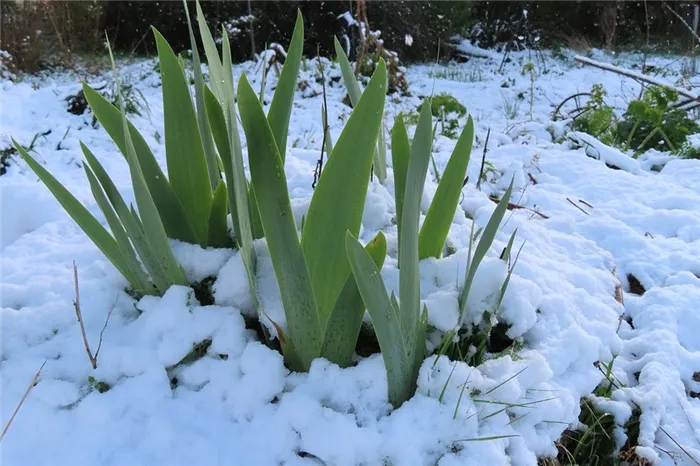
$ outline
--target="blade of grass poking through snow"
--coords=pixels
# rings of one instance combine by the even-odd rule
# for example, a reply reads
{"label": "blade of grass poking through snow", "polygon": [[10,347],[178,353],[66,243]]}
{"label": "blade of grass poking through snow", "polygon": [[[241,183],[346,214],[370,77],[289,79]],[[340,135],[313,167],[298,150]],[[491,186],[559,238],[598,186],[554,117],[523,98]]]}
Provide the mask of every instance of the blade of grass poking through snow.
{"label": "blade of grass poking through snow", "polygon": [[[169,237],[194,244],[197,240],[194,230],[177,196],[143,137],[132,124],[128,122],[129,131],[139,165]],[[123,128],[121,111],[84,82],[82,88],[87,101],[94,115],[117,146],[127,161],[131,164],[131,159],[127,156],[126,133]]]}
{"label": "blade of grass poking through snow", "polygon": [[[112,232],[120,247],[129,267],[137,278],[144,293],[151,294],[155,291],[141,267],[131,246],[131,242],[136,249],[136,253],[143,257],[143,261],[150,276],[151,274],[148,265],[152,265],[149,259],[148,249],[142,229],[136,221],[113,182],[103,167],[89,149],[81,141],[80,145],[87,162],[84,168],[88,177],[94,196],[110,225]],[[111,205],[103,205],[102,199],[105,195]],[[112,210],[116,217],[110,220],[111,214],[107,212]],[[155,273],[161,273],[158,268]],[[131,254],[136,262],[131,259]]]}
{"label": "blade of grass poking through snow", "polygon": [[231,240],[228,234],[227,215],[228,211],[227,206],[227,189],[223,180],[219,180],[213,195],[212,204],[209,221],[209,234],[207,244],[214,247],[218,247],[222,248],[231,246]]}
{"label": "blade of grass poking through snow", "polygon": [[227,187],[228,204],[232,219],[234,235],[238,243],[238,234],[240,230],[238,225],[237,204],[234,192],[232,188],[233,184],[233,171],[231,161],[231,148],[229,138],[227,125],[223,110],[217,98],[208,86],[204,87],[204,95],[205,105],[213,137],[219,153],[222,155]]}
{"label": "blade of grass poking through snow", "polygon": [[[351,365],[362,323],[365,307],[353,275],[350,273],[325,324],[323,345],[321,356],[343,367],[347,367]],[[387,247],[386,240],[382,232],[379,232],[374,239],[367,244],[365,249],[374,262],[377,268],[381,269],[385,260]]]}
{"label": "blade of grass poking through snow", "polygon": [[178,58],[163,36],[153,27],[158,52],[163,94],[165,141],[169,180],[185,211],[195,231],[198,244],[206,247],[212,198],[212,190],[201,136],[186,77],[178,62]]}
{"label": "blade of grass poking through snow", "polygon": [[430,99],[425,99],[412,144],[410,158],[408,165],[402,211],[401,227],[398,232],[399,238],[398,265],[400,270],[399,285],[399,295],[401,306],[404,311],[401,316],[401,324],[402,334],[406,336],[414,334],[419,319],[420,303],[419,248],[419,232],[420,206],[431,153],[431,127],[432,119]]}
{"label": "blade of grass poking through snow", "polygon": [[405,188],[406,176],[410,155],[411,148],[409,139],[402,114],[400,114],[396,117],[392,131],[392,159],[394,178],[397,228],[401,229],[401,220]]}
{"label": "blade of grass poking through snow", "polygon": [[490,248],[494,240],[502,220],[507,210],[507,207],[511,197],[514,181],[512,179],[510,184],[502,198],[499,202],[490,218],[474,251],[474,256],[469,259],[465,275],[465,282],[459,297],[460,313],[460,323],[465,311],[470,288],[477,270],[481,262]]}
{"label": "blade of grass poking through snow", "polygon": [[300,65],[303,51],[304,33],[304,26],[301,12],[297,9],[297,17],[295,26],[288,51],[268,113],[267,118],[279,151],[281,160],[284,164],[285,158],[287,137],[289,124]]}
{"label": "blade of grass poking through snow", "polygon": [[517,228],[516,228],[510,238],[500,257],[500,259],[504,261],[508,264],[510,260],[511,253],[515,238],[517,234]]}
{"label": "blade of grass poking through snow", "polygon": [[358,288],[369,313],[379,342],[387,374],[389,402],[397,409],[401,404],[412,396],[415,382],[412,378],[411,362],[401,330],[399,315],[388,294],[378,269],[371,257],[357,240],[348,232],[346,238],[346,248],[349,260]]}
{"label": "blade of grass poking through snow", "polygon": [[139,284],[133,277],[116,241],[102,225],[69,191],[38,162],[30,156],[21,145],[12,139],[14,147],[29,166],[54,196],[69,215],[78,225],[81,229],[124,277],[135,287]]}
{"label": "blade of grass poking through snow", "polygon": [[444,249],[445,242],[458,204],[471,154],[474,132],[473,120],[470,116],[456,144],[439,184],[434,197],[431,203],[420,231],[419,242],[419,258],[424,259],[430,257],[440,258]]}
{"label": "blade of grass poking through snow", "polygon": [[202,140],[210,182],[212,191],[216,190],[221,176],[219,169],[219,164],[217,157],[206,111],[204,99],[204,81],[197,43],[194,34],[188,6],[186,0],[183,0],[184,7],[187,21],[192,53],[194,78],[195,82],[195,96],[197,116],[197,120]]}
{"label": "blade of grass poking through snow", "polygon": [[[222,57],[219,56],[216,44],[212,37],[200,5],[199,0],[196,3],[198,25],[210,72],[211,89],[224,118],[226,138],[220,135],[220,139],[228,140],[228,153],[221,153],[222,145],[214,137],[223,163],[229,201],[229,209],[233,217],[234,235],[240,249],[255,307],[257,308],[256,275],[256,257],[253,245],[253,235],[251,223],[251,211],[255,212],[250,199],[247,181],[245,176],[243,156],[238,128],[235,105],[234,86],[229,39],[226,31],[222,27]],[[206,102],[207,110],[217,108]],[[210,113],[210,122],[213,126],[212,118]],[[205,90],[205,102],[207,98]]]}
{"label": "blade of grass poking through snow", "polygon": [[153,253],[146,237],[143,226],[135,211],[128,208],[121,195],[103,167],[87,147],[81,144],[81,148],[90,167],[105,193],[132,243],[155,287],[159,292],[163,293],[173,284],[167,277],[158,259]]}
{"label": "blade of grass poking through snow", "polygon": [[319,179],[307,213],[301,241],[323,326],[350,272],[348,261],[344,250],[345,234],[348,229],[354,236],[359,233],[371,170],[372,158],[382,119],[385,97],[386,65],[381,59],[375,72],[347,122]]}
{"label": "blade of grass poking through snow", "polygon": [[308,370],[312,360],[320,354],[321,342],[321,325],[318,314],[311,281],[297,233],[297,229],[291,207],[283,164],[271,129],[255,93],[243,74],[239,82],[238,97],[241,119],[248,143],[249,159],[252,183],[257,198],[260,215],[278,283],[288,325],[288,335],[295,350],[296,358],[287,357],[288,363],[297,360],[298,367],[292,367],[293,370]]}
{"label": "blade of grass poking through snow", "polygon": [[[344,51],[337,38],[334,38],[334,45],[336,54],[340,67],[343,80],[347,89],[351,104],[354,108],[359,100],[362,92],[351,65]],[[386,156],[382,159],[379,154],[383,151],[378,147],[374,154],[373,164],[373,170],[382,185],[386,178]],[[383,83],[384,92],[386,93],[387,81]],[[383,136],[377,143],[385,144]],[[384,147],[383,154],[387,153]]]}
{"label": "blade of grass poking through snow", "polygon": [[123,99],[120,91],[119,80],[116,66],[109,41],[107,41],[108,48],[117,90],[117,95],[121,111],[127,158],[132,180],[136,202],[140,213],[142,217],[141,224],[149,250],[153,254],[154,262],[159,265],[162,271],[162,275],[151,275],[155,285],[160,293],[164,293],[169,286],[175,284],[184,285],[188,284],[185,274],[181,266],[176,261],[163,225],[154,202],[144,178],[128,128],[128,122],[125,115]]}
{"label": "blade of grass poking through snow", "polygon": [[252,295],[256,296],[256,287],[255,282],[257,261],[253,244],[253,238],[251,220],[251,212],[254,208],[249,195],[248,182],[245,175],[243,158],[237,120],[234,93],[233,69],[231,59],[230,43],[227,33],[222,27],[223,40],[222,45],[222,62],[224,81],[224,114],[226,118],[230,145],[232,152],[230,158],[231,162],[229,169],[232,173],[230,177],[233,194],[236,204],[237,223],[239,230],[237,234],[242,257],[246,270]]}
{"label": "blade of grass poking through snow", "polygon": [[98,181],[91,169],[86,165],[83,166],[94,197],[100,209],[104,214],[111,231],[117,242],[120,251],[131,274],[125,277],[136,293],[143,294],[152,294],[154,290],[146,274],[143,270],[134,250],[124,229],[117,215],[107,199]]}
{"label": "blade of grass poking through snow", "polygon": [[[512,273],[514,269],[517,264],[520,254],[526,242],[523,242],[517,253],[513,262],[508,271],[506,278],[499,291],[499,295],[496,307],[497,311],[501,305],[509,284]],[[516,232],[514,232],[511,238],[515,237]]]}

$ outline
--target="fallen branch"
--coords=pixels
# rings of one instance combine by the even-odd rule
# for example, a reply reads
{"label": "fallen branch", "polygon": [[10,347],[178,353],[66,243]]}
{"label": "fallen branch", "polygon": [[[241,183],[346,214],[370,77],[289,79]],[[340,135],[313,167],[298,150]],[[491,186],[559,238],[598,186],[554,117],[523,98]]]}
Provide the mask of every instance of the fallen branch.
{"label": "fallen branch", "polygon": [[592,66],[603,70],[608,71],[657,86],[669,88],[688,98],[689,99],[700,102],[700,97],[685,89],[673,85],[663,80],[648,76],[641,73],[625,69],[609,64],[590,59],[589,58],[577,55],[574,59],[583,64]]}
{"label": "fallen branch", "polygon": [[30,382],[23,396],[8,421],[6,425],[0,434],[0,442],[4,437],[12,423],[19,410],[28,396],[31,391],[36,384],[39,377],[47,361],[45,360]]}
{"label": "fallen branch", "polygon": [[73,262],[74,281],[75,293],[74,308],[81,332],[85,348],[92,367],[93,369],[97,369],[97,360],[101,347],[103,339],[103,335],[108,323],[114,308],[109,311],[103,327],[99,335],[98,345],[94,355],[91,350],[84,325],[81,309],[79,290],[78,271],[75,262]]}

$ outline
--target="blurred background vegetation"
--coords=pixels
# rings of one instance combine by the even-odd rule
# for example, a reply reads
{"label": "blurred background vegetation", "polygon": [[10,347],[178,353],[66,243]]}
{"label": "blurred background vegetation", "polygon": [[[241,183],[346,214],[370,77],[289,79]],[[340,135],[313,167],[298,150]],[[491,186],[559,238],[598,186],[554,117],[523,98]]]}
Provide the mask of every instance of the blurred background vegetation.
{"label": "blurred background vegetation", "polygon": [[[698,2],[624,1],[436,1],[337,0],[329,1],[202,1],[203,8],[212,30],[228,29],[233,42],[234,59],[242,62],[275,43],[287,44],[293,29],[296,9],[300,9],[306,21],[306,56],[332,55],[333,37],[337,36],[350,46],[352,60],[360,39],[360,28],[350,23],[355,19],[365,17],[371,31],[381,31],[384,48],[398,53],[402,62],[435,60],[437,56],[449,58],[449,41],[456,35],[470,39],[480,47],[510,48],[566,46],[581,51],[595,47],[619,50],[628,49],[670,52],[694,52],[694,38],[680,17],[697,30]],[[177,52],[190,48],[183,5],[180,1],[111,1],[3,0],[0,4],[0,48],[12,57],[10,66],[19,71],[31,72],[55,66],[73,66],[77,57],[101,56],[105,54],[105,30],[116,51],[126,55],[153,55],[156,48],[150,30],[151,24],[162,32]]]}

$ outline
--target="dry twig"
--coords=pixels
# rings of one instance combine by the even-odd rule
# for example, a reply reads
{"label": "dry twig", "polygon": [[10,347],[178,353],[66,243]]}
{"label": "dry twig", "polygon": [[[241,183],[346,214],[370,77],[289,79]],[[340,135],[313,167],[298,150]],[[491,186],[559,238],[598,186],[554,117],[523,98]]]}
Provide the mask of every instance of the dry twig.
{"label": "dry twig", "polygon": [[98,345],[94,355],[92,352],[88,340],[84,324],[81,310],[79,290],[78,270],[74,261],[73,263],[74,281],[75,293],[74,308],[81,332],[85,348],[93,370],[97,368],[97,360],[102,344],[104,332],[109,322],[109,320],[114,309],[113,306],[109,311],[103,327],[99,335]]}
{"label": "dry twig", "polygon": [[10,417],[6,425],[0,434],[0,441],[3,439],[19,410],[28,396],[31,391],[36,384],[39,377],[47,361],[45,360],[35,375],[32,379],[19,403]]}

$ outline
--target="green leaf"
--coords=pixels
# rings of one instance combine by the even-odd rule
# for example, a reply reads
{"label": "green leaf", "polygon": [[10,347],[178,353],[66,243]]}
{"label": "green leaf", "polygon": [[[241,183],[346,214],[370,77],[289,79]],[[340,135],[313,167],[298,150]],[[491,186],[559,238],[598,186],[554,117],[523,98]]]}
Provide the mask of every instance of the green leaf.
{"label": "green leaf", "polygon": [[[209,71],[209,80],[215,95],[220,98],[219,103],[223,105],[223,96],[227,88],[227,83],[224,82],[224,73],[221,59],[220,59],[216,44],[207,25],[205,17],[200,5],[199,0],[196,0],[196,7],[197,15],[196,17],[200,34],[207,59],[207,63]],[[232,86],[230,91],[233,92]]]}
{"label": "green leaf", "polygon": [[12,140],[14,147],[29,166],[54,196],[61,205],[82,230],[123,276],[128,279],[132,274],[122,254],[116,241],[95,217],[54,177],[40,164],[28,154],[26,150],[13,139]]}
{"label": "green leaf", "polygon": [[161,34],[153,27],[158,51],[163,94],[165,140],[166,154],[170,184],[178,197],[194,229],[199,245],[206,246],[212,198],[211,184],[196,114],[192,103],[187,79],[178,62],[177,57],[170,46]]}
{"label": "green leaf", "polygon": [[507,210],[507,207],[511,197],[514,181],[513,179],[505,193],[495,209],[488,222],[474,251],[474,255],[469,261],[465,276],[465,283],[459,297],[460,311],[460,321],[465,312],[469,293],[474,277],[479,266],[492,244],[498,231],[501,222]]}
{"label": "green leaf", "polygon": [[402,115],[400,114],[396,117],[392,132],[392,159],[394,178],[397,227],[400,230],[406,179],[411,149],[409,139]]}
{"label": "green leaf", "polygon": [[[84,168],[94,197],[108,223],[127,266],[132,274],[125,276],[137,293],[153,294],[155,290],[139,262],[128,235],[117,213],[104,193],[109,192],[113,197],[115,192],[121,204],[125,206],[123,199],[97,159],[87,147],[81,142],[81,148],[86,157],[88,164]],[[106,178],[105,183],[99,182],[97,172],[100,178]],[[127,209],[127,214],[130,215]]]}
{"label": "green leaf", "polygon": [[412,368],[413,361],[409,360],[398,316],[386,289],[379,270],[371,256],[351,234],[347,231],[346,240],[346,249],[353,274],[360,293],[370,315],[378,340],[387,373],[389,396],[389,401],[396,409],[413,395],[415,382]]}
{"label": "green leaf", "polygon": [[134,246],[157,290],[164,292],[172,283],[166,274],[159,260],[152,251],[147,239],[143,225],[134,209],[127,206],[118,190],[104,168],[88,148],[82,143],[80,144],[88,164],[114,209],[130,240]]}
{"label": "green leaf", "polygon": [[[338,61],[340,65],[341,72],[353,109],[357,104],[361,98],[362,92],[359,83],[356,78],[349,61],[337,38],[338,37],[334,37],[334,45]],[[383,133],[378,141],[378,148],[374,154],[374,160],[373,169],[375,174],[381,183],[384,183],[386,176],[386,149],[379,147],[380,144],[385,144]],[[386,95],[387,81],[385,74],[385,81],[381,84]],[[383,152],[384,158],[380,158]]]}
{"label": "green leaf", "polygon": [[319,355],[322,342],[321,328],[311,281],[299,239],[290,202],[284,169],[274,137],[263,110],[244,74],[239,81],[238,97],[241,119],[248,143],[249,161],[253,188],[256,194],[262,224],[278,282],[287,320],[289,336],[296,351],[300,366],[291,369],[306,371],[314,358]]}
{"label": "green leaf", "polygon": [[227,206],[227,190],[224,181],[220,179],[215,191],[213,197],[209,220],[209,235],[207,245],[212,247],[223,248],[231,246],[231,240],[228,234],[227,215],[228,211]]}
{"label": "green leaf", "polygon": [[[121,109],[122,123],[125,142],[127,159],[131,174],[135,197],[139,211],[143,217],[141,224],[148,247],[143,250],[148,252],[147,258],[139,251],[140,256],[155,266],[151,267],[147,266],[154,284],[160,293],[164,293],[172,284],[186,285],[188,284],[184,271],[175,258],[163,225],[139,164],[128,126],[128,122],[125,115],[121,93],[116,91]],[[108,45],[114,75],[116,88],[120,90],[118,75],[111,49]],[[134,245],[138,248],[138,242]]]}
{"label": "green leaf", "polygon": [[229,169],[232,173],[227,177],[233,181],[230,185],[233,189],[236,202],[237,225],[240,230],[236,232],[242,257],[253,296],[256,296],[256,270],[257,260],[254,248],[251,219],[251,200],[248,194],[248,184],[245,174],[243,156],[238,128],[236,112],[230,46],[227,32],[222,28],[223,41],[222,50],[222,62],[224,73],[224,81],[227,85],[224,96],[224,112],[229,130],[229,140],[232,150],[230,158],[231,162]]}
{"label": "green leaf", "polygon": [[336,56],[338,60],[345,85],[347,89],[351,104],[354,107],[359,100],[362,93],[358,82],[355,76],[351,65],[337,37],[334,37],[334,45]]}
{"label": "green leaf", "polygon": [[276,141],[282,162],[285,161],[286,144],[289,124],[300,65],[303,51],[304,33],[304,25],[300,10],[298,10],[295,27],[282,70],[279,77],[277,87],[271,103],[267,118]]}
{"label": "green leaf", "polygon": [[[331,312],[325,325],[323,345],[321,352],[321,356],[342,367],[347,367],[351,365],[361,326],[365,309],[364,303],[360,294],[353,274],[350,274]],[[378,269],[382,267],[386,256],[387,244],[383,233],[379,232],[372,241],[367,244],[365,249]]]}
{"label": "green leaf", "polygon": [[210,181],[211,189],[215,190],[221,177],[218,162],[218,157],[216,153],[204,101],[204,80],[201,68],[201,64],[196,40],[194,35],[188,6],[186,0],[183,0],[188,27],[193,59],[193,67],[195,83],[195,96],[197,116],[197,120],[202,141]]}
{"label": "green leaf", "polygon": [[[143,137],[131,123],[127,121],[131,139],[141,171],[155,202],[159,214],[169,237],[191,243],[197,243],[196,235],[190,223],[180,202]],[[85,83],[82,84],[83,91],[87,101],[94,115],[120,150],[128,162],[126,139],[120,110],[113,105],[97,92]]]}
{"label": "green leaf", "polygon": [[[343,249],[345,234],[348,229],[354,236],[359,233],[369,180],[373,154],[381,123],[385,96],[386,66],[382,59],[360,100],[353,111],[330,156],[316,187],[306,218],[301,241],[323,326],[350,272],[349,265]],[[256,195],[261,193],[256,189]]]}
{"label": "green leaf", "polygon": [[[525,244],[524,241],[517,253],[513,262],[509,269],[505,280],[500,289],[496,306],[496,310],[499,310],[506,292],[514,269],[517,264],[521,252]],[[508,242],[512,245],[512,240],[516,237],[517,229],[511,236],[511,241]]]}
{"label": "green leaf", "polygon": [[444,246],[459,200],[470,157],[474,133],[473,121],[470,115],[465,127],[458,140],[443,174],[420,231],[419,242],[419,258],[424,259],[428,257],[439,258],[443,252]]}
{"label": "green leaf", "polygon": [[[233,171],[231,159],[231,150],[229,142],[228,128],[223,110],[216,97],[209,87],[205,85],[204,92],[205,105],[213,137],[219,152],[222,156],[227,187],[228,202],[231,213],[235,236],[240,230],[238,222],[237,207],[237,203],[233,186]],[[236,235],[237,242],[238,238]]]}
{"label": "green leaf", "polygon": [[211,89],[222,109],[226,124],[229,152],[220,154],[224,167],[225,176],[229,197],[229,209],[233,217],[234,235],[238,244],[246,271],[251,293],[255,300],[254,307],[257,307],[256,278],[256,265],[257,261],[253,243],[253,235],[251,221],[251,209],[249,191],[245,174],[243,156],[238,128],[235,103],[234,86],[229,39],[226,30],[222,27],[222,59],[219,58],[217,48],[205,20],[199,0],[196,3],[198,24],[208,63],[210,74]]}
{"label": "green leaf", "polygon": [[[430,99],[425,99],[428,103],[423,106],[411,149],[411,157],[408,164],[404,197],[402,211],[401,227],[399,231],[399,240],[398,263],[400,271],[399,284],[399,296],[402,312],[400,316],[402,334],[407,338],[415,335],[420,315],[420,287],[418,243],[420,212],[421,201],[431,153],[432,116],[430,108]],[[406,346],[413,347],[413,341],[407,341]]]}

